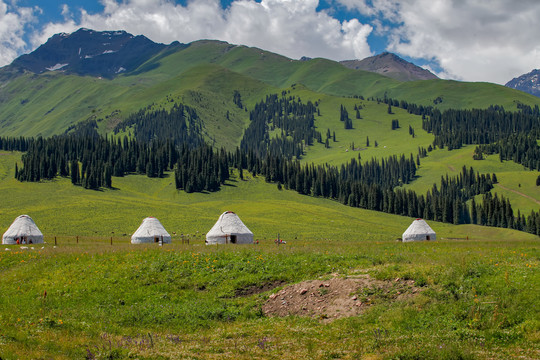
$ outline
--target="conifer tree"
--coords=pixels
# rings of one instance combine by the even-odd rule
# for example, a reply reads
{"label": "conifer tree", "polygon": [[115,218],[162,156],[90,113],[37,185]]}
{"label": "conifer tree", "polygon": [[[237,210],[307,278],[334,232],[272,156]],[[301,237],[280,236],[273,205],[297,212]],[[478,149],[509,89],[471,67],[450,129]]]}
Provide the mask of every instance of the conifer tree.
{"label": "conifer tree", "polygon": [[477,205],[474,197],[472,197],[471,202],[471,212],[470,210],[471,222],[473,224],[478,224]]}
{"label": "conifer tree", "polygon": [[70,169],[71,179],[72,184],[77,185],[79,185],[80,178],[79,173],[79,165],[77,160],[72,160]]}

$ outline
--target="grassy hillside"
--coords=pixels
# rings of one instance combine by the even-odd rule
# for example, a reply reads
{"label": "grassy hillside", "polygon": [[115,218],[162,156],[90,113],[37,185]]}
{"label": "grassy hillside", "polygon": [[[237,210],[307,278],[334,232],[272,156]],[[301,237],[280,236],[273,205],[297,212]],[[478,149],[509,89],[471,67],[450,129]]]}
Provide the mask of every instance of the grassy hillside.
{"label": "grassy hillside", "polygon": [[[61,133],[74,123],[88,119],[97,119],[102,133],[110,132],[116,124],[129,115],[149,105],[154,104],[154,109],[171,106],[171,101],[179,101],[194,107],[204,123],[208,141],[215,142],[217,146],[225,146],[231,149],[238,145],[248,118],[244,110],[240,110],[232,102],[233,90],[240,90],[248,102],[250,98],[259,100],[269,93],[278,92],[275,88],[215,65],[202,65],[193,68],[164,82],[153,83],[135,82],[127,84],[121,81],[51,74],[38,77],[29,74],[8,83],[4,88],[5,96],[1,107],[5,116],[2,126],[4,136],[50,136]],[[230,114],[230,120],[226,120],[227,110]]]}
{"label": "grassy hillside", "polygon": [[[0,220],[0,229],[6,229],[19,214],[26,213],[36,221],[50,243],[52,236],[93,236],[108,238],[113,234],[132,234],[144,217],[153,216],[158,217],[166,228],[179,234],[201,235],[210,229],[222,212],[229,210],[237,212],[258,239],[274,239],[279,232],[284,239],[310,240],[334,238],[337,230],[341,239],[356,239],[360,233],[371,239],[394,239],[400,236],[409,223],[411,219],[347,207],[333,201],[304,196],[292,191],[278,191],[274,184],[267,184],[261,177],[247,181],[233,180],[216,193],[187,193],[175,190],[172,178],[151,179],[143,176],[129,176],[113,179],[114,190],[91,191],[72,185],[69,179],[60,178],[54,181],[38,183],[22,183],[13,179],[14,166],[20,155],[16,153],[3,153],[0,157],[0,193],[9,194],[4,200]],[[460,233],[459,227],[440,224],[435,231],[442,231],[443,237]],[[459,237],[467,236],[462,232]],[[120,242],[129,240],[125,237]]]}
{"label": "grassy hillside", "polygon": [[462,149],[449,151],[445,149],[432,151],[426,158],[421,160],[421,165],[417,173],[418,178],[406,187],[424,194],[434,183],[439,184],[441,176],[457,176],[461,171],[463,166],[472,167],[478,172],[491,174],[495,173],[499,182],[492,192],[508,197],[516,214],[518,209],[527,216],[531,210],[537,211],[540,207],[540,187],[536,185],[536,179],[540,173],[536,171],[531,171],[519,164],[509,161],[500,162],[498,155],[492,155],[481,161],[475,161],[472,157],[475,146],[466,146]]}
{"label": "grassy hillside", "polygon": [[[304,101],[319,102],[320,116],[316,116],[317,130],[325,136],[327,129],[336,133],[336,142],[330,141],[330,148],[325,148],[323,144],[316,143],[308,149],[303,161],[307,163],[338,165],[360,156],[362,160],[366,160],[404,154],[409,157],[411,153],[416,160],[419,147],[427,148],[433,141],[433,135],[422,130],[422,117],[409,114],[404,110],[393,107],[392,114],[388,114],[387,105],[371,101],[349,98],[343,98],[315,93],[302,86],[296,86],[290,89],[290,94],[298,96]],[[509,198],[516,214],[518,209],[527,216],[531,210],[539,210],[540,188],[535,184],[538,173],[511,161],[500,162],[498,155],[492,155],[481,161],[475,161],[472,156],[475,146],[466,146],[461,149],[449,151],[445,149],[440,149],[430,152],[426,158],[422,158],[417,179],[406,187],[423,194],[435,184],[440,184],[441,176],[457,176],[461,171],[463,166],[470,167],[481,173],[497,174],[499,182],[493,192]],[[353,129],[346,130],[339,118],[340,105],[344,105],[353,121]],[[354,106],[361,106],[361,119],[355,119]],[[391,131],[391,122],[395,119],[399,121],[400,128]],[[416,131],[414,139],[409,133],[409,125]],[[370,147],[366,146],[367,137],[370,141]],[[375,141],[379,144],[375,148]]]}
{"label": "grassy hillside", "polygon": [[[537,97],[498,85],[487,83],[474,83],[440,80],[401,82],[370,72],[348,69],[338,63],[324,59],[314,59],[307,61],[294,60],[256,48],[237,46],[215,41],[196,41],[185,49],[165,57],[153,60],[142,66],[140,71],[149,70],[144,78],[157,79],[165,75],[171,76],[175,71],[183,71],[189,67],[208,62],[218,64],[234,71],[280,88],[285,88],[295,84],[302,84],[313,91],[338,96],[362,95],[367,98],[372,96],[383,98],[385,93],[391,97],[418,104],[436,106],[442,109],[453,108],[485,108],[496,103],[510,109],[515,109],[517,102],[533,105],[540,103]],[[433,102],[438,96],[444,101],[438,105]]]}
{"label": "grassy hillside", "polygon": [[[16,75],[8,68],[3,69],[2,82],[0,89],[0,124],[5,135],[46,136],[60,133],[72,124],[92,117],[106,119],[102,127],[104,132],[127,115],[153,103],[166,102],[167,95],[201,91],[206,92],[200,102],[192,104],[198,109],[213,108],[202,116],[209,122],[219,120],[219,115],[231,110],[228,94],[237,89],[244,90],[247,101],[258,101],[265,95],[299,83],[322,96],[326,94],[343,97],[362,95],[367,98],[373,96],[383,98],[385,94],[394,98],[424,105],[433,105],[436,98],[443,99],[437,106],[441,108],[484,108],[495,103],[509,109],[515,109],[518,102],[531,105],[540,104],[538,98],[509,88],[487,83],[470,83],[440,80],[401,82],[373,73],[348,69],[338,63],[323,59],[314,59],[307,61],[297,61],[259,49],[233,45],[216,41],[197,41],[178,51],[167,50],[151,59],[134,72],[109,80],[87,77],[67,76],[61,73],[48,73],[40,75]],[[221,132],[209,127],[209,137],[216,136]],[[238,130],[244,122],[238,118]],[[238,133],[232,143],[237,143]],[[188,96],[185,101],[194,100]]]}
{"label": "grassy hillside", "polygon": [[[316,143],[308,149],[304,161],[320,164],[327,163],[337,165],[359,156],[366,160],[404,154],[408,156],[412,154],[417,155],[419,146],[426,147],[433,141],[433,136],[421,130],[422,121],[420,116],[411,115],[404,110],[393,107],[392,114],[388,114],[388,106],[382,103],[351,98],[345,98],[319,94],[308,90],[302,86],[294,86],[289,94],[299,96],[303,101],[319,102],[320,116],[315,117],[317,130],[321,132],[324,140],[328,129],[336,134],[336,142],[330,141],[330,148],[325,148],[323,144]],[[344,123],[340,121],[340,105],[345,107],[353,123],[353,129],[344,129]],[[400,129],[391,130],[391,124],[394,119],[399,121]],[[355,106],[361,107],[360,112],[361,119],[356,119]],[[415,129],[416,137],[409,135],[409,125]],[[370,146],[366,147],[366,141],[369,136]],[[378,146],[374,147],[377,141]]]}
{"label": "grassy hillside", "polygon": [[[267,359],[326,358],[531,359],[539,356],[538,290],[540,257],[537,237],[521,232],[495,228],[430,223],[439,238],[436,242],[406,244],[394,241],[406,228],[412,219],[347,207],[332,201],[299,195],[264,182],[261,178],[229,181],[217,194],[188,194],[174,190],[170,178],[150,179],[139,175],[113,179],[114,190],[90,191],[72,185],[67,178],[43,183],[20,183],[11,178],[19,153],[0,154],[0,193],[4,196],[0,219],[0,229],[6,229],[16,216],[25,213],[31,215],[45,235],[46,244],[25,250],[17,246],[3,246],[0,252],[0,329],[0,356],[5,359],[20,358],[135,358],[146,359],[202,358]],[[269,295],[290,284],[306,280],[351,279],[367,276],[388,285],[386,292],[374,287],[359,288],[354,293],[364,305],[361,315],[329,321],[323,316],[270,317],[261,310]],[[235,210],[261,243],[247,246],[204,246],[203,236],[224,210]],[[146,216],[156,216],[173,236],[173,244],[162,247],[129,245],[129,236]],[[402,280],[412,281],[418,289],[403,299],[396,297]],[[273,241],[278,235],[288,243],[277,247]],[[181,234],[191,239],[189,245],[180,243]],[[325,295],[325,287],[313,291]],[[59,246],[53,247],[55,236]]]}
{"label": "grassy hillside", "polygon": [[[426,80],[424,81],[418,81],[401,83],[396,86],[387,89],[387,95],[393,98],[402,99],[411,103],[434,106],[442,110],[452,108],[486,108],[490,105],[501,105],[508,110],[516,110],[516,103],[531,104],[537,104],[538,98],[531,95],[502,86],[490,83],[480,83],[463,82],[448,80]],[[443,101],[435,105],[434,100],[438,98]]]}
{"label": "grassy hillside", "polygon": [[2,111],[2,131],[4,136],[10,135],[25,136],[49,136],[63,132],[69,125],[87,119],[100,112],[101,108],[111,101],[111,94],[122,95],[127,89],[116,86],[109,81],[88,77],[68,76],[50,73],[41,76],[26,74],[9,82],[2,87],[0,107]]}

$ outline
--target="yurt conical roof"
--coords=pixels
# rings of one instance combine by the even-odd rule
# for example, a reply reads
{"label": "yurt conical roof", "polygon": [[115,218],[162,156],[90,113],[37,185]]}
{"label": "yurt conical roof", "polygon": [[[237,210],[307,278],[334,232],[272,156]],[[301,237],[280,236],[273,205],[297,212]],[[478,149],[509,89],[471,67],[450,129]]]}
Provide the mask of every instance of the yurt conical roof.
{"label": "yurt conical roof", "polygon": [[415,219],[403,234],[401,239],[405,242],[410,241],[435,240],[436,240],[436,235],[432,228],[428,225],[426,221],[422,219]]}
{"label": "yurt conical roof", "polygon": [[3,235],[2,242],[4,244],[17,244],[17,240],[19,240],[19,243],[43,243],[43,235],[31,217],[27,215],[19,215],[14,221],[8,229]]}
{"label": "yurt conical roof", "polygon": [[253,243],[253,234],[235,213],[231,211],[226,211],[221,215],[215,224],[207,234],[206,239],[206,244],[224,244],[228,243],[245,244],[249,244]]}
{"label": "yurt conical roof", "polygon": [[131,238],[131,244],[152,243],[161,241],[164,243],[171,243],[171,236],[165,229],[158,219],[153,217],[146,217],[142,222],[138,229],[133,234]]}

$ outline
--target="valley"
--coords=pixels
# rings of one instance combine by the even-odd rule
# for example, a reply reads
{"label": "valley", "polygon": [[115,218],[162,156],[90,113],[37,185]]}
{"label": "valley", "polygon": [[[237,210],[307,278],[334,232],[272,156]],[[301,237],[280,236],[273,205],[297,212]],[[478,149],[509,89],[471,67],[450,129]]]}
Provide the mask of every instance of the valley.
{"label": "valley", "polygon": [[[120,57],[111,60],[107,71],[96,67],[106,57],[86,65],[83,59],[53,71],[38,70],[51,66],[35,53],[0,70],[0,194],[2,198],[0,228],[5,229],[21,214],[29,214],[43,232],[45,243],[32,246],[3,245],[0,251],[0,358],[113,359],[229,359],[356,359],[534,359],[540,356],[539,288],[540,187],[537,150],[494,146],[516,134],[530,140],[540,134],[540,98],[495,84],[460,82],[440,79],[401,81],[320,58],[295,60],[260,49],[210,40],[158,46],[139,37],[140,55],[130,58],[131,69]],[[254,234],[255,244],[205,246],[205,235],[223,211],[234,211]],[[130,245],[130,237],[144,217],[155,216],[172,235],[172,244]],[[425,215],[438,240],[409,243],[398,241],[413,219]],[[439,116],[470,129],[452,134],[461,142],[441,145],[446,136],[422,129]],[[513,130],[474,129],[473,123],[486,118],[512,119]],[[477,136],[495,136],[484,151],[478,161]],[[312,297],[305,310],[286,302]],[[471,218],[476,208],[484,212],[484,226]],[[114,54],[96,44],[89,48],[103,56]],[[193,178],[212,188],[193,191]],[[81,51],[76,43],[65,47],[69,56]],[[27,152],[16,151],[14,143],[30,146]],[[486,204],[500,200],[504,210]],[[122,39],[129,45],[129,34],[121,33]],[[65,63],[60,56],[50,61]]]}

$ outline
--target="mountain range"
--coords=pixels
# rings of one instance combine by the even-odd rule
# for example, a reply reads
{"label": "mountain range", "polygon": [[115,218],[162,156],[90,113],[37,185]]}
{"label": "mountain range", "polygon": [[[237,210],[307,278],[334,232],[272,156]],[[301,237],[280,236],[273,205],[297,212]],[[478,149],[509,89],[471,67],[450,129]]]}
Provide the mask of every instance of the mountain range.
{"label": "mountain range", "polygon": [[505,86],[522,91],[540,97],[540,69],[535,69],[530,72],[513,79],[504,85]]}
{"label": "mountain range", "polygon": [[[96,118],[101,132],[108,132],[129,115],[153,104],[165,103],[174,97],[197,110],[207,127],[208,137],[226,141],[227,136],[238,140],[246,124],[245,118],[231,102],[234,91],[240,91],[245,102],[254,104],[269,94],[279,92],[296,85],[301,86],[311,93],[339,97],[390,98],[420,105],[441,108],[484,108],[496,104],[515,109],[517,104],[540,105],[539,98],[506,87],[489,83],[471,83],[437,79],[434,75],[390,53],[386,53],[359,61],[355,60],[341,63],[321,58],[296,60],[261,49],[211,40],[201,40],[186,44],[175,42],[168,45],[155,43],[144,36],[134,36],[124,31],[96,31],[88,29],[80,29],[72,34],[57,34],[33,52],[19,57],[11,64],[0,69],[0,127],[4,135],[48,136],[64,132],[78,122]],[[218,130],[220,118],[228,112],[234,121],[226,130]]]}
{"label": "mountain range", "polygon": [[[72,34],[64,33],[56,34],[30,54],[25,54],[14,60],[13,66],[38,74],[48,71],[61,71],[67,74],[97,76],[112,78],[123,73],[130,73],[152,57],[165,49],[172,50],[181,50],[189,45],[176,42],[167,45],[156,43],[141,35],[134,36],[124,31],[106,31],[102,32],[82,28]],[[385,52],[362,60],[353,60],[339,61],[343,66],[356,70],[362,70],[379,74],[401,81],[408,81],[438,79],[436,75],[405,60],[392,53]],[[308,61],[312,58],[303,57],[300,61]]]}
{"label": "mountain range", "polygon": [[[391,54],[384,54],[357,63],[358,69],[351,69],[338,62],[320,58],[296,60],[262,49],[212,40],[202,40],[189,43],[157,44],[142,36],[134,36],[123,31],[107,32],[81,29],[71,34],[57,34],[33,52],[0,69],[0,137],[18,137],[5,142],[24,144],[22,137],[33,137],[55,142],[58,135],[73,132],[87,136],[99,135],[125,144],[130,139],[145,144],[154,139],[181,141],[185,144],[208,144],[206,148],[223,149],[232,154],[240,148],[248,150],[272,148],[276,153],[288,151],[288,156],[316,165],[339,166],[360,158],[363,164],[377,159],[401,157],[421,166],[414,180],[400,175],[400,184],[423,195],[446,174],[458,175],[464,167],[483,173],[496,173],[500,183],[497,193],[504,193],[523,214],[537,210],[538,188],[535,184],[538,174],[528,169],[536,169],[537,160],[535,132],[538,125],[525,121],[538,115],[540,98],[511,88],[490,83],[472,83],[437,79],[401,81],[381,74],[360,69],[361,63],[370,64],[372,70],[398,74],[400,66],[416,73],[416,68]],[[517,139],[508,137],[505,154],[493,154],[495,147],[481,147],[473,157],[474,144],[484,144],[485,134],[494,137],[492,145],[501,132],[497,128],[512,131],[504,120],[514,116],[525,124]],[[152,156],[137,163],[137,173],[153,174],[154,167],[163,169],[163,159]],[[530,155],[524,147],[512,147],[512,142],[532,147]],[[177,178],[162,183],[164,189],[173,186]],[[463,118],[476,117],[476,122],[463,125]],[[32,167],[25,167],[27,176],[36,175]],[[121,168],[112,166],[108,168],[121,176]],[[42,152],[38,150],[32,163],[37,163]],[[62,161],[62,156],[55,156],[55,162],[39,162],[51,164]],[[511,151],[520,151],[509,161]],[[521,108],[525,118],[515,114]],[[12,171],[3,169],[4,178]],[[462,109],[487,109],[466,112]],[[202,172],[194,171],[199,179]]]}

